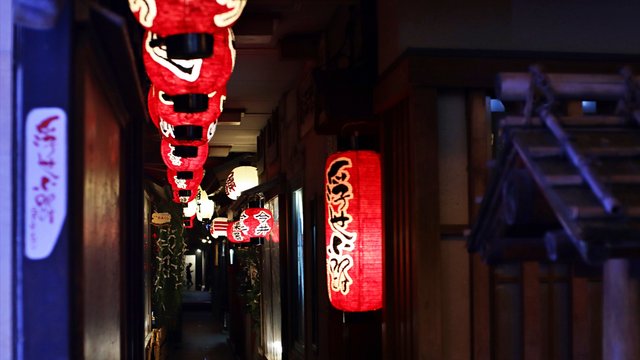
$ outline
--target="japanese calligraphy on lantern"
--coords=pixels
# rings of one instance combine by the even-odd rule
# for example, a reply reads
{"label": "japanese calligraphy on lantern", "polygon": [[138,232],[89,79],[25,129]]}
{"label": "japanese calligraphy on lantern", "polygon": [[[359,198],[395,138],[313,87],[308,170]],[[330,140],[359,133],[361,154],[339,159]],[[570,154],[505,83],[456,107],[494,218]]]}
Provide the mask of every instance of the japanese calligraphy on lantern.
{"label": "japanese calligraphy on lantern", "polygon": [[349,203],[354,197],[352,185],[349,181],[350,175],[348,169],[352,167],[351,159],[344,157],[340,157],[333,160],[327,168],[326,173],[326,187],[327,221],[332,234],[327,249],[327,274],[331,292],[339,292],[345,295],[349,293],[353,281],[348,271],[353,267],[353,259],[350,253],[354,248],[357,234],[349,231],[349,225],[353,219],[349,211]]}
{"label": "japanese calligraphy on lantern", "polygon": [[66,216],[67,200],[67,117],[65,111],[59,108],[35,108],[28,113],[26,122],[25,163],[25,254],[27,258],[37,260],[47,258],[54,249]]}

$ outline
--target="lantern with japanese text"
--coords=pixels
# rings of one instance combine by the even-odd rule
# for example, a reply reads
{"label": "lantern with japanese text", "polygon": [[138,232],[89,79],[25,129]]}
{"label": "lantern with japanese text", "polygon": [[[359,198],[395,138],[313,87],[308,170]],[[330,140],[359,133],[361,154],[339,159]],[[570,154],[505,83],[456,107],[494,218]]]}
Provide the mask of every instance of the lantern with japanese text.
{"label": "lantern with japanese text", "polygon": [[227,218],[219,217],[213,219],[210,228],[210,233],[213,238],[217,238],[221,236],[227,236],[227,232],[229,225]]}
{"label": "lantern with japanese text", "polygon": [[199,185],[203,178],[204,170],[201,168],[190,171],[177,171],[168,167],[167,172],[167,179],[172,189],[173,195],[173,201],[179,203],[187,203],[191,201],[196,197]]}
{"label": "lantern with japanese text", "polygon": [[213,51],[215,55],[216,39],[210,34],[225,30],[234,24],[240,16],[246,4],[246,0],[129,0],[129,6],[136,19],[145,28],[159,34],[156,46],[163,46],[172,58],[185,59],[210,57]]}
{"label": "lantern with japanese text", "polygon": [[227,233],[227,237],[231,243],[249,243],[250,239],[248,236],[244,235],[242,231],[240,221],[231,222],[228,226]]}
{"label": "lantern with japanese text", "polygon": [[188,171],[177,171],[168,167],[167,172],[167,179],[169,183],[173,189],[190,190],[197,190],[203,178],[204,174],[204,170],[200,168]]}
{"label": "lantern with japanese text", "polygon": [[248,208],[243,211],[239,217],[240,227],[244,235],[250,238],[259,237],[265,237],[270,233],[274,223],[273,215],[268,209],[262,208]]}
{"label": "lantern with japanese text", "polygon": [[196,197],[196,201],[197,207],[196,216],[199,221],[203,221],[206,219],[211,219],[215,211],[215,205],[214,201],[210,200],[206,192],[201,188],[200,189],[199,193]]}
{"label": "lantern with japanese text", "polygon": [[161,155],[164,162],[167,167],[176,171],[192,171],[203,167],[207,159],[209,147],[207,143],[200,146],[193,146],[171,145],[164,137],[161,141]]}
{"label": "lantern with japanese text", "polygon": [[214,34],[216,43],[213,56],[202,59],[175,59],[168,56],[164,47],[152,47],[156,34],[147,31],[144,40],[143,59],[146,71],[155,88],[163,91],[172,98],[175,112],[200,112],[207,109],[209,94],[225,89],[235,64],[235,50],[233,46],[233,34],[230,28]]}
{"label": "lantern with japanese text", "polygon": [[169,142],[173,144],[191,145],[196,146],[209,142],[215,133],[218,118],[223,110],[223,105],[226,98],[226,87],[221,90],[212,92],[208,98],[209,104],[206,111],[192,113],[190,112],[175,112],[173,99],[163,91],[158,90],[157,101],[153,101],[156,106],[156,115],[158,118],[158,127],[162,135]]}
{"label": "lantern with japanese text", "polygon": [[257,168],[250,166],[241,166],[233,169],[226,179],[225,188],[225,192],[230,199],[235,200],[240,196],[242,192],[258,185],[259,180],[258,179]]}
{"label": "lantern with japanese text", "polygon": [[327,159],[325,171],[326,247],[327,284],[329,297],[332,305],[339,310],[350,312],[372,311],[382,308],[383,257],[382,250],[381,174],[379,154],[372,151],[361,151],[355,150],[333,154]]}
{"label": "lantern with japanese text", "polygon": [[172,189],[172,199],[175,203],[186,204],[194,200],[196,196],[196,192],[192,190],[191,190]]}

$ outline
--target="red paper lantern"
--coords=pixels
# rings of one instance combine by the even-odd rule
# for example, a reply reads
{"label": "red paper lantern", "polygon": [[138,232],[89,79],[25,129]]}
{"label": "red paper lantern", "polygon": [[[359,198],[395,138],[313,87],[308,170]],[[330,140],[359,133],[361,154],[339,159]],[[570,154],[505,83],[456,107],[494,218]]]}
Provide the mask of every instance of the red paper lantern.
{"label": "red paper lantern", "polygon": [[[152,47],[151,45],[158,35],[148,31],[144,35],[143,61],[148,75],[156,89],[164,91],[176,100],[181,100],[174,105],[183,107],[181,97],[190,94],[196,94],[201,97],[197,100],[205,103],[207,95],[225,88],[235,64],[235,50],[233,46],[233,34],[230,28],[213,33],[215,41],[214,52],[212,56],[204,59],[176,59],[168,57],[165,47]],[[176,108],[175,111],[181,111],[181,108]]]}
{"label": "red paper lantern", "polygon": [[160,33],[164,36],[172,34],[185,33],[214,32],[215,30],[232,26],[240,16],[246,4],[246,0],[129,0],[130,9],[140,24],[147,29]]}
{"label": "red paper lantern", "polygon": [[190,190],[197,191],[200,184],[204,175],[204,171],[202,168],[196,169],[189,171],[180,172],[170,168],[167,168],[167,179],[172,189],[177,190]]}
{"label": "red paper lantern", "polygon": [[153,123],[155,127],[159,129],[159,120],[160,122],[158,110],[160,100],[159,99],[159,93],[155,87],[151,84],[148,94],[147,100],[147,104],[148,112]]}
{"label": "red paper lantern", "polygon": [[381,180],[380,155],[371,151],[347,151],[334,154],[327,159],[325,173],[326,235],[327,286],[330,300],[333,306],[341,311],[356,312],[377,310],[382,307],[383,258],[382,249]]}
{"label": "red paper lantern", "polygon": [[195,215],[194,215],[190,217],[183,217],[183,224],[185,228],[193,228],[194,224]]}
{"label": "red paper lantern", "polygon": [[[206,111],[193,113],[185,112],[175,112],[173,107],[174,103],[163,91],[158,91],[157,104],[156,112],[159,119],[159,129],[163,136],[167,138],[167,141],[173,144],[180,143],[184,145],[192,145],[196,146],[210,142],[216,130],[218,118],[223,110],[224,102],[226,98],[226,88],[209,94],[208,99],[209,104]],[[193,132],[197,128],[200,132]]]}
{"label": "red paper lantern", "polygon": [[244,235],[250,238],[257,237],[266,237],[272,230],[274,223],[273,214],[268,209],[262,208],[248,208],[242,212],[239,219],[241,231],[242,231]]}
{"label": "red paper lantern", "polygon": [[229,28],[235,23],[241,14],[247,1],[245,0],[129,0],[130,9],[140,24],[148,30],[158,34],[162,37],[161,42],[172,53],[172,57],[188,58],[205,57],[210,56],[212,43],[215,48],[217,39],[212,39],[210,34]]}
{"label": "red paper lantern", "polygon": [[172,200],[176,203],[182,204],[186,204],[194,200],[197,194],[197,190],[188,190],[176,189],[172,189]]}
{"label": "red paper lantern", "polygon": [[250,242],[250,238],[242,233],[241,225],[239,221],[235,221],[235,222],[230,223],[227,230],[227,237],[231,243],[246,243]]}
{"label": "red paper lantern", "polygon": [[161,156],[166,166],[171,169],[177,171],[191,171],[203,168],[208,156],[208,144],[206,143],[200,146],[189,146],[173,145],[163,138],[161,141]]}

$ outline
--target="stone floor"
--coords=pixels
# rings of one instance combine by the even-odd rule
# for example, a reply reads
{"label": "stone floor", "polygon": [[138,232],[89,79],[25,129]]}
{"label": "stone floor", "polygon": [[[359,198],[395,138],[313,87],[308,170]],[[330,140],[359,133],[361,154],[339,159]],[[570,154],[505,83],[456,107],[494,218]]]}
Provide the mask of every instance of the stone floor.
{"label": "stone floor", "polygon": [[174,343],[168,357],[169,360],[234,360],[232,353],[227,341],[228,337],[226,333],[223,329],[222,324],[213,317],[210,304],[210,294],[205,292],[188,291],[184,293],[183,300],[182,329],[182,340],[178,343]]}

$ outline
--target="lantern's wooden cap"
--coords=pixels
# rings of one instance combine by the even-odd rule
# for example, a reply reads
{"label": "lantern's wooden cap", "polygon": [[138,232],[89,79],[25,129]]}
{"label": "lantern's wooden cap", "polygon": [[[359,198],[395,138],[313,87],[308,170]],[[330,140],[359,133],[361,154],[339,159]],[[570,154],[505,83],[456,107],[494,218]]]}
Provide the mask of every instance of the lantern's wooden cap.
{"label": "lantern's wooden cap", "polygon": [[190,113],[205,112],[208,108],[209,102],[209,98],[207,94],[183,94],[179,95],[175,95],[171,96],[174,103],[174,112]]}
{"label": "lantern's wooden cap", "polygon": [[187,146],[177,145],[174,150],[173,153],[175,156],[189,158],[194,158],[198,156],[198,147],[194,146]]}
{"label": "lantern's wooden cap", "polygon": [[165,38],[165,42],[167,49],[167,54],[169,58],[176,59],[190,59],[211,57],[213,54],[213,46],[214,42],[213,35],[208,33],[185,33],[183,34],[170,35]]}
{"label": "lantern's wooden cap", "polygon": [[178,125],[174,127],[174,134],[176,140],[185,141],[189,141],[202,139],[203,135],[203,127],[195,125]]}
{"label": "lantern's wooden cap", "polygon": [[[193,179],[194,175],[193,171],[178,171],[176,174],[177,178],[180,179],[184,179],[189,180]],[[189,195],[190,197],[190,194]]]}

